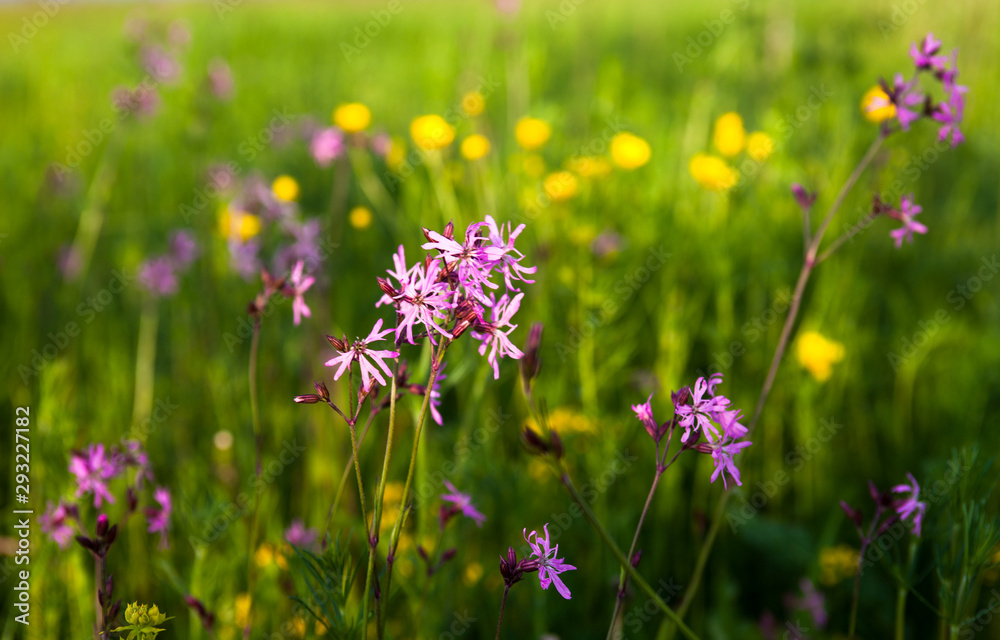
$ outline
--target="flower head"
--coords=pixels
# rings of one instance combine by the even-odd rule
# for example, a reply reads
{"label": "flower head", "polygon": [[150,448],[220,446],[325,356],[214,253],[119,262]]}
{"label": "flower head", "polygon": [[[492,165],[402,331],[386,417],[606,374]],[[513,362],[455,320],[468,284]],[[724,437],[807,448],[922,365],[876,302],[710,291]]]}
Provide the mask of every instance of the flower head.
{"label": "flower head", "polygon": [[396,351],[371,349],[370,344],[384,339],[387,334],[392,333],[393,329],[380,330],[384,321],[378,319],[368,336],[364,339],[357,338],[342,354],[327,361],[325,366],[338,366],[334,376],[335,380],[339,379],[352,363],[357,360],[361,371],[363,387],[369,388],[372,379],[376,380],[383,386],[387,385],[382,373],[391,377],[392,373],[384,361],[385,358],[397,358],[400,354]]}
{"label": "flower head", "polygon": [[694,155],[689,163],[689,170],[693,178],[704,188],[716,191],[725,191],[735,186],[738,180],[738,174],[723,159],[705,154],[699,153]]}
{"label": "flower head", "polygon": [[69,524],[70,520],[77,518],[76,507],[61,500],[57,506],[48,501],[46,510],[39,518],[39,522],[42,532],[50,535],[62,549],[66,548],[73,537],[75,529]]}
{"label": "flower head", "polygon": [[680,416],[679,425],[686,430],[680,441],[685,444],[694,431],[699,431],[705,435],[709,442],[714,443],[719,437],[719,433],[712,421],[720,413],[727,410],[730,403],[728,399],[723,396],[714,394],[714,389],[721,379],[721,373],[717,379],[713,375],[708,381],[703,377],[698,378],[692,391],[689,403],[675,405],[675,412]]}
{"label": "flower head", "polygon": [[86,452],[73,452],[70,463],[69,469],[76,477],[77,484],[76,497],[80,497],[88,493],[94,493],[94,506],[99,509],[105,499],[112,504],[116,500],[108,488],[106,482],[119,474],[123,469],[106,455],[104,444],[90,444]]}
{"label": "flower head", "polygon": [[365,130],[369,125],[371,121],[371,113],[367,106],[361,103],[346,103],[338,106],[334,111],[332,117],[333,123],[342,130],[348,133],[356,133]]}
{"label": "flower head", "polygon": [[498,225],[491,216],[487,215],[484,220],[489,231],[489,244],[483,248],[486,257],[494,271],[498,271],[503,274],[506,286],[509,291],[519,292],[512,281],[520,281],[530,284],[534,282],[525,278],[525,274],[534,274],[537,270],[536,266],[526,267],[519,264],[524,258],[524,254],[515,248],[514,242],[526,226],[522,223],[512,231],[510,221],[506,227],[506,239],[504,239],[504,225]]}
{"label": "flower head", "polygon": [[411,136],[417,146],[427,151],[438,150],[445,148],[454,140],[455,132],[452,126],[441,116],[433,114],[416,117],[411,123],[410,128]]}
{"label": "flower head", "polygon": [[478,527],[482,527],[483,522],[487,519],[485,515],[478,510],[471,502],[471,495],[459,492],[453,484],[449,480],[444,480],[444,483],[449,492],[440,496],[443,501],[452,503],[466,517],[475,521]]}
{"label": "flower head", "polygon": [[316,163],[321,167],[327,167],[337,158],[341,156],[345,150],[345,142],[343,130],[332,127],[318,130],[313,136],[310,143],[310,151]]}
{"label": "flower head", "polygon": [[651,401],[653,394],[651,393],[644,404],[632,405],[631,408],[635,413],[647,432],[657,443],[663,435],[667,424],[661,426],[655,420],[651,406]]}
{"label": "flower head", "polygon": [[832,366],[843,359],[845,351],[841,343],[829,340],[816,331],[804,331],[798,339],[796,352],[799,363],[810,372],[817,381],[824,382],[832,376]]}
{"label": "flower head", "polygon": [[160,256],[148,260],[140,266],[138,278],[145,289],[156,296],[164,297],[177,293],[178,283],[174,262],[167,256]]}
{"label": "flower head", "polygon": [[565,599],[571,599],[571,592],[561,580],[558,575],[569,570],[575,570],[576,567],[566,564],[564,559],[558,558],[558,545],[550,546],[550,537],[546,524],[543,528],[545,535],[543,539],[534,529],[531,534],[526,534],[526,527],[523,531],[523,537],[532,549],[531,557],[537,561],[540,584],[543,589],[547,589],[549,585],[554,583],[557,590]]}
{"label": "flower head", "polygon": [[280,175],[272,182],[271,189],[275,197],[279,200],[285,202],[293,202],[299,199],[300,189],[298,182],[293,177],[286,175]]}
{"label": "flower head", "polygon": [[751,441],[737,441],[728,433],[716,442],[698,446],[700,450],[707,448],[713,459],[715,466],[711,479],[712,483],[721,475],[724,482],[724,488],[729,489],[725,477],[726,473],[741,487],[740,473],[732,458],[746,447],[752,445]]}
{"label": "flower head", "polygon": [[912,194],[902,198],[899,210],[892,209],[888,213],[889,216],[899,220],[903,223],[903,226],[890,232],[891,237],[895,240],[895,246],[899,249],[902,245],[904,238],[907,242],[913,243],[913,233],[926,234],[927,230],[927,226],[915,221],[915,216],[922,212],[922,207],[914,203]]}
{"label": "flower head", "polygon": [[485,97],[478,91],[472,91],[463,95],[461,102],[461,107],[465,114],[469,116],[475,116],[481,114],[485,108]]}
{"label": "flower head", "polygon": [[575,176],[569,171],[557,171],[546,176],[543,182],[543,189],[546,195],[554,202],[562,202],[571,199],[577,194],[578,188],[578,182]]}
{"label": "flower head", "polygon": [[965,140],[959,126],[963,119],[965,102],[963,90],[967,88],[956,85],[950,92],[947,100],[936,104],[932,118],[942,124],[938,133],[938,139],[942,141],[949,140],[953,148]]}
{"label": "flower head", "polygon": [[896,115],[896,108],[885,91],[881,86],[877,85],[867,91],[862,98],[861,103],[862,111],[865,118],[871,122],[878,123],[894,118]]}
{"label": "flower head", "polygon": [[303,294],[311,287],[315,280],[312,276],[303,276],[304,261],[299,260],[292,271],[290,279],[290,292],[293,299],[293,304],[294,324],[299,326],[302,316],[311,317],[311,310],[304,301]]}
{"label": "flower head", "polygon": [[742,118],[738,113],[730,112],[719,117],[715,123],[713,135],[713,144],[723,156],[732,157],[738,154],[744,147],[746,136]]}
{"label": "flower head", "polygon": [[765,161],[773,152],[776,146],[775,141],[766,133],[758,131],[750,134],[747,139],[747,153],[753,159],[759,162]]}
{"label": "flower head", "polygon": [[519,145],[524,149],[530,151],[540,148],[547,142],[551,135],[551,127],[548,122],[538,118],[528,117],[523,117],[515,124],[515,137]]}
{"label": "flower head", "polygon": [[785,598],[787,609],[807,612],[812,617],[813,623],[822,630],[828,622],[829,616],[825,606],[825,597],[821,592],[817,591],[812,581],[805,577],[798,583],[802,594],[800,598],[789,594]]}
{"label": "flower head", "polygon": [[284,535],[286,541],[290,544],[300,547],[308,547],[314,544],[318,536],[317,531],[313,529],[305,527],[304,523],[299,519],[295,519],[289,527],[285,530]]}
{"label": "flower head", "polygon": [[492,316],[490,322],[480,321],[472,331],[472,336],[481,341],[479,348],[480,355],[485,355],[489,351],[487,359],[494,371],[495,380],[499,378],[498,356],[519,359],[523,357],[523,353],[511,342],[509,335],[518,325],[510,323],[519,308],[524,294],[519,292],[512,300],[505,294],[492,304]]}
{"label": "flower head", "polygon": [[416,344],[413,333],[414,324],[424,325],[433,344],[432,330],[449,339],[454,337],[440,325],[439,321],[445,320],[452,306],[451,293],[447,282],[439,278],[441,267],[440,262],[435,260],[428,263],[425,269],[423,264],[417,264],[409,273],[409,277],[401,282],[402,288],[394,298],[400,316],[395,333],[397,344],[405,331],[406,340],[411,344]]}
{"label": "flower head", "polygon": [[487,155],[491,147],[489,140],[484,136],[480,134],[473,134],[463,139],[460,148],[462,156],[468,160],[477,160]]}
{"label": "flower head", "polygon": [[628,132],[623,132],[615,135],[611,140],[610,149],[612,160],[620,167],[627,170],[634,170],[646,164],[651,156],[651,149],[649,144],[646,140]]}
{"label": "flower head", "polygon": [[911,522],[914,535],[921,537],[922,522],[926,512],[927,504],[918,500],[920,488],[912,473],[906,473],[910,484],[901,484],[892,488],[892,493],[904,493],[909,495],[895,502],[893,506],[900,520]]}
{"label": "flower head", "polygon": [[926,70],[943,71],[948,58],[940,55],[935,55],[939,52],[942,42],[934,38],[932,33],[928,33],[919,45],[915,43],[911,44],[910,55],[914,63],[918,70]]}
{"label": "flower head", "polygon": [[157,487],[154,493],[155,500],[159,503],[160,507],[150,507],[146,509],[146,514],[148,526],[147,532],[152,533],[160,532],[160,536],[159,549],[167,549],[169,545],[167,534],[169,527],[169,522],[172,511],[172,502],[170,493],[168,489],[163,487]]}

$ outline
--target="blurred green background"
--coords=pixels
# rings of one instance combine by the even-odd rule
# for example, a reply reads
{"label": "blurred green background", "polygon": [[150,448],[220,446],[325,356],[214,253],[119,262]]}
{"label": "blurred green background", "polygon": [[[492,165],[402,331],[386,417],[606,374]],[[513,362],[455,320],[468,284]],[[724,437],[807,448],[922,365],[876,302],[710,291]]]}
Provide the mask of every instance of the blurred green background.
{"label": "blurred green background", "polygon": [[[891,140],[848,199],[829,237],[856,221],[874,192],[914,193],[930,233],[897,251],[883,219],[816,270],[797,325],[843,344],[845,356],[825,383],[814,379],[789,350],[751,448],[741,455],[744,484],[728,505],[735,513],[782,470],[792,478],[736,533],[724,526],[688,620],[706,638],[758,638],[757,621],[765,611],[792,621],[783,597],[809,576],[825,594],[832,619],[826,632],[810,627],[809,638],[845,634],[852,580],[821,583],[820,550],[858,540],[836,503],[843,498],[870,511],[866,480],[889,487],[909,472],[932,484],[952,449],[975,443],[994,453],[1000,443],[1000,279],[989,279],[959,307],[955,293],[1000,253],[1000,136],[995,121],[1000,83],[1000,5],[994,2],[611,2],[528,2],[514,16],[501,13],[489,2],[402,1],[401,10],[349,60],[342,49],[386,2],[66,4],[21,45],[0,48],[0,279],[0,406],[8,417],[17,405],[32,407],[32,497],[35,510],[72,492],[68,452],[92,442],[115,442],[132,427],[140,320],[144,307],[156,316],[154,386],[138,391],[177,406],[144,440],[158,480],[175,494],[171,550],[159,554],[139,517],[130,522],[110,560],[119,596],[158,604],[172,619],[163,638],[201,637],[181,598],[191,591],[217,613],[218,638],[235,638],[246,581],[247,518],[241,518],[199,555],[189,542],[249,484],[253,461],[247,369],[249,342],[229,346],[258,288],[229,269],[226,242],[216,234],[218,198],[185,223],[182,213],[205,188],[209,166],[234,161],[246,175],[291,175],[301,184],[301,211],[322,221],[324,237],[337,244],[308,298],[315,315],[296,328],[285,304],[262,324],[260,382],[265,464],[294,439],[306,451],[278,474],[263,496],[261,542],[289,555],[281,534],[294,517],[320,529],[350,451],[347,430],[326,410],[290,402],[322,378],[344,397],[323,362],[333,354],[323,334],[362,334],[378,316],[376,281],[399,243],[418,256],[421,226],[442,228],[442,212],[423,167],[403,182],[390,215],[374,206],[353,179],[344,206],[330,206],[335,170],[316,167],[303,141],[288,135],[250,154],[247,149],[277,111],[327,124],[333,106],[358,100],[372,108],[373,129],[406,139],[412,117],[451,110],[485,78],[498,84],[482,115],[457,124],[459,137],[478,130],[494,144],[476,174],[453,147],[446,153],[464,224],[483,215],[476,179],[493,195],[498,220],[522,218],[540,181],[519,170],[513,123],[527,114],[552,122],[553,137],[540,153],[551,172],[615,122],[650,142],[653,159],[640,169],[582,182],[577,197],[539,210],[518,242],[539,275],[527,291],[514,341],[522,345],[531,322],[545,323],[539,394],[545,398],[579,484],[601,477],[620,453],[638,458],[602,491],[594,507],[621,546],[627,546],[653,474],[653,445],[628,408],[655,390],[654,411],[667,418],[669,392],[714,369],[726,373],[722,392],[751,413],[785,317],[777,301],[794,286],[802,255],[801,220],[788,186],[797,181],[818,192],[823,212],[877,131],[858,110],[861,96],[882,76],[909,70],[908,47],[929,30],[959,52],[960,81],[970,87],[964,146],[930,157],[937,130],[925,122]],[[565,558],[580,569],[563,576],[575,595],[568,602],[528,581],[511,590],[504,637],[604,637],[619,572],[588,524],[565,516],[570,501],[555,478],[541,471],[518,442],[527,414],[513,362],[503,361],[498,382],[466,339],[453,348],[444,389],[444,426],[427,429],[416,486],[433,481],[446,461],[458,464],[452,479],[490,517],[481,531],[465,520],[451,525],[442,544],[460,549],[433,582],[419,634],[410,620],[423,583],[410,546],[395,584],[412,583],[393,605],[390,637],[445,637],[457,614],[475,618],[463,638],[491,638],[502,588],[496,556],[548,521]],[[643,573],[651,584],[686,585],[721,486],[709,484],[710,459],[685,456],[665,476],[640,540]],[[110,92],[143,79],[123,25],[138,17],[162,28],[180,18],[190,31],[179,83],[162,87],[159,113],[102,135],[63,184],[52,181],[50,168],[113,114]],[[8,578],[4,580],[2,638],[83,638],[92,620],[92,562],[78,546],[63,553],[35,530],[32,555],[33,623],[27,630],[11,622]],[[114,276],[165,250],[168,231],[183,226],[195,232],[204,251],[176,294],[151,308],[139,286],[128,286],[25,381],[19,372]],[[712,122],[731,110],[778,142],[774,154],[727,195],[702,190],[687,171],[692,154],[710,150]],[[82,279],[68,283],[56,267],[60,248],[71,242],[108,154],[118,154],[93,259]],[[272,637],[291,616],[296,564],[263,555],[254,638]],[[888,637],[895,586],[877,569],[862,582],[861,637]],[[229,63],[236,87],[231,101],[214,100],[206,93],[206,68],[217,57]],[[844,427],[805,461],[790,465],[786,455],[809,443],[825,419]],[[373,487],[385,444],[382,418],[363,451],[362,467]],[[418,501],[409,536],[423,541],[435,531],[437,501]],[[19,33],[40,4],[0,8],[0,34]],[[360,550],[356,490],[351,483],[333,532],[354,527],[352,546]],[[909,638],[929,637],[934,615],[911,599]],[[406,399],[398,452],[408,452],[419,399]],[[623,627],[625,637],[657,637],[661,616],[652,617]],[[653,251],[670,255],[645,283],[629,285]],[[700,52],[690,46],[725,10],[733,16]],[[597,256],[591,243],[601,233],[618,235],[619,250]],[[367,229],[344,223],[355,205],[376,211]],[[0,477],[0,501],[10,513],[14,469]],[[897,371],[887,355],[903,353],[904,340],[921,344]],[[924,341],[919,335],[942,309],[949,318]],[[413,347],[406,355],[421,376],[427,354]],[[501,423],[481,444],[472,437],[498,415]],[[392,478],[403,480],[407,455],[393,457]],[[802,117],[811,94],[826,92],[827,99]],[[235,436],[231,448],[217,447],[220,430]],[[1,420],[4,442],[13,442],[11,420]],[[643,604],[641,593],[626,602],[626,613]]]}

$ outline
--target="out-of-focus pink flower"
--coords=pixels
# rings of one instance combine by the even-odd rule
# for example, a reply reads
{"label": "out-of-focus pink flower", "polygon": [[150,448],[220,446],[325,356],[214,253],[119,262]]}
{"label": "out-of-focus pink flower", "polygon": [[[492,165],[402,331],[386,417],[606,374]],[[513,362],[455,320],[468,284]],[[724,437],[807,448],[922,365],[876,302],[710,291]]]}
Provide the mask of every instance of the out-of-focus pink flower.
{"label": "out-of-focus pink flower", "polygon": [[381,157],[385,158],[391,150],[392,146],[392,139],[387,133],[378,133],[373,136],[370,143],[372,151]]}
{"label": "out-of-focus pink flower", "polygon": [[60,548],[65,549],[73,538],[74,528],[68,523],[77,517],[75,506],[68,505],[61,500],[56,507],[49,501],[46,510],[39,518],[39,522],[42,532],[48,534],[56,541]]}
{"label": "out-of-focus pink flower", "polygon": [[170,493],[168,489],[164,487],[157,487],[154,493],[155,500],[159,503],[160,507],[147,507],[146,512],[149,533],[160,533],[159,549],[165,549],[169,547],[169,541],[167,536],[169,528],[169,522],[172,511],[172,502]]}
{"label": "out-of-focus pink flower", "polygon": [[210,90],[213,96],[220,100],[228,100],[232,97],[234,90],[234,79],[230,67],[225,61],[220,58],[215,58],[208,64],[208,81]]}
{"label": "out-of-focus pink flower", "polygon": [[298,547],[309,547],[313,545],[317,539],[318,535],[317,531],[313,529],[305,527],[301,519],[295,519],[289,527],[285,530],[284,535],[285,539],[288,543]]}
{"label": "out-of-focus pink flower", "polygon": [[199,252],[198,243],[191,232],[184,230],[178,230],[171,233],[169,239],[169,256],[178,270],[186,269],[197,257]]}
{"label": "out-of-focus pink flower", "polygon": [[915,216],[922,212],[922,207],[914,203],[912,194],[902,198],[899,210],[890,210],[887,214],[891,217],[901,221],[903,226],[890,232],[891,237],[893,237],[897,248],[901,247],[904,239],[908,242],[913,243],[913,233],[926,234],[927,230],[927,226],[915,221]]}
{"label": "out-of-focus pink flower", "polygon": [[178,290],[178,282],[173,261],[169,257],[161,256],[148,260],[140,265],[138,278],[141,284],[151,293],[160,297],[173,295]]}
{"label": "out-of-focus pink flower", "polygon": [[94,506],[99,509],[105,499],[110,503],[114,503],[115,499],[108,488],[106,482],[119,474],[123,470],[107,456],[103,444],[90,444],[86,452],[76,451],[72,453],[69,469],[76,477],[77,484],[76,497],[78,498],[88,493],[94,493]]}
{"label": "out-of-focus pink flower", "polygon": [[825,607],[825,596],[817,591],[812,581],[805,577],[798,583],[802,594],[799,598],[789,593],[784,600],[787,608],[794,611],[805,611],[811,616],[814,624],[820,629],[824,629],[828,623],[829,617]]}
{"label": "out-of-focus pink flower", "polygon": [[928,33],[922,41],[919,46],[915,43],[911,44],[910,55],[918,69],[923,70],[931,70],[942,71],[947,60],[946,56],[936,55],[939,51],[941,46],[941,41],[934,38],[932,33]]}
{"label": "out-of-focus pink flower", "polygon": [[180,65],[173,56],[161,47],[156,45],[147,45],[142,48],[140,55],[144,69],[158,82],[168,84],[177,80],[180,75],[181,69]]}
{"label": "out-of-focus pink flower", "polygon": [[304,262],[300,260],[296,264],[291,274],[290,280],[291,286],[291,294],[293,298],[293,303],[294,325],[299,326],[302,316],[311,317],[311,311],[304,300],[303,295],[313,284],[315,280],[312,276],[303,275]]}
{"label": "out-of-focus pink flower", "polygon": [[452,503],[455,507],[459,509],[464,516],[475,521],[478,527],[482,527],[483,522],[487,519],[485,515],[476,508],[471,502],[471,496],[458,491],[456,487],[448,480],[444,480],[444,484],[450,493],[443,494],[439,497],[444,501]]}
{"label": "out-of-focus pink flower", "polygon": [[116,110],[143,117],[152,116],[158,109],[160,102],[159,94],[154,87],[142,84],[132,89],[125,87],[117,87],[112,94],[112,102]]}
{"label": "out-of-focus pink flower", "polygon": [[900,519],[904,521],[910,520],[912,524],[914,534],[919,537],[921,536],[922,524],[923,519],[926,512],[927,504],[918,500],[920,491],[920,487],[911,472],[906,474],[910,484],[901,484],[892,488],[893,493],[908,493],[909,495],[894,504],[894,508]]}
{"label": "out-of-focus pink flower", "polygon": [[326,167],[343,154],[345,150],[345,137],[343,131],[335,127],[321,129],[314,133],[310,145],[310,151],[316,163],[322,167]]}

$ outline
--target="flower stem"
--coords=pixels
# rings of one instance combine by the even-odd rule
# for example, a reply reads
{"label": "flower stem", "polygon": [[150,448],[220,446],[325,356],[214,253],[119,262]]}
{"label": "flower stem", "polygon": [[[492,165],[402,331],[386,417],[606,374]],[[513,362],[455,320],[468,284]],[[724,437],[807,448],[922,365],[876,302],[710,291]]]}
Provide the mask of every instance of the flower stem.
{"label": "flower stem", "polygon": [[100,594],[106,581],[106,557],[102,556],[98,554],[94,554],[95,562],[95,601],[96,627],[98,631],[98,637],[102,640],[108,638],[106,626],[104,606],[100,603]]}
{"label": "flower stem", "polygon": [[[346,484],[348,478],[353,467],[354,455],[352,450],[351,456],[345,467],[334,498],[329,510],[326,525],[326,529],[328,532],[334,514],[337,512]],[[366,421],[358,441],[358,448],[362,446],[371,425],[376,412],[372,411]]]}
{"label": "flower stem", "polygon": [[261,319],[257,317],[254,322],[248,371],[252,424],[255,446],[255,471],[257,488],[254,503],[251,528],[248,537],[247,567],[248,585],[248,591],[251,605],[247,615],[247,621],[244,630],[244,638],[249,638],[252,627],[253,613],[253,602],[255,574],[253,568],[254,548],[255,550],[262,487],[260,480],[262,472],[262,464],[261,460],[263,436],[261,432],[257,390],[257,366],[261,328]]}
{"label": "flower stem", "polygon": [[[888,133],[881,131],[845,182],[809,244],[803,265],[799,275],[792,301],[761,392],[748,428],[747,437],[753,433],[769,395],[779,367],[791,336],[792,329],[796,320],[805,288],[812,270],[819,262],[816,257],[820,245],[827,229],[849,193],[873,159]],[[690,586],[677,610],[680,617],[684,616],[700,583],[701,576],[707,563],[709,553],[719,530],[725,506],[729,498],[729,492],[724,492],[720,498],[714,519],[699,554],[699,558],[690,582]],[[832,252],[823,253],[824,260]],[[666,637],[672,638],[672,633]]]}
{"label": "flower stem", "polygon": [[[627,557],[630,563],[633,556],[642,527],[663,470],[660,466],[658,459],[656,472],[643,509],[639,519]],[[611,640],[613,634],[615,623],[622,607],[625,595],[625,589],[627,578],[624,566],[620,571],[619,582],[615,606],[612,617],[607,636],[607,640]]]}
{"label": "flower stem", "polygon": [[666,604],[638,572],[632,567],[630,562],[622,553],[607,531],[597,519],[590,508],[580,495],[569,476],[567,471],[563,465],[561,471],[561,480],[573,499],[581,508],[585,516],[598,533],[618,562],[624,569],[639,588],[647,594],[650,598],[664,613],[667,617],[673,621],[685,636],[691,640],[699,640],[698,636],[686,626],[679,616],[670,608]]}
{"label": "flower stem", "polygon": [[[407,476],[401,496],[401,503],[398,515],[390,536],[387,567],[383,599],[388,607],[393,563],[390,558],[394,558],[403,524],[408,511],[406,504],[415,469],[419,440],[428,410],[432,390],[437,377],[440,366],[450,341],[442,338],[437,355],[432,359],[431,369],[422,404],[415,428],[413,444]],[[383,620],[384,625],[388,616],[384,615]]]}
{"label": "flower stem", "polygon": [[499,612],[497,628],[495,640],[499,640],[501,628],[507,596],[510,589],[510,585],[505,585],[504,593],[503,593],[500,610]]}
{"label": "flower stem", "polygon": [[904,640],[905,636],[905,611],[907,592],[906,587],[899,587],[897,591],[896,607],[895,612],[895,640]]}

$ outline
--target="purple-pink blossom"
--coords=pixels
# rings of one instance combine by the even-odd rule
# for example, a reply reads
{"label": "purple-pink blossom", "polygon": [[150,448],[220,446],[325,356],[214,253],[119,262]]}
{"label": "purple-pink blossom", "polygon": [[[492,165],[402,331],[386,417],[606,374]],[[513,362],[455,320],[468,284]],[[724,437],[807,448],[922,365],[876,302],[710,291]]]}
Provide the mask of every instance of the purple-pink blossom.
{"label": "purple-pink blossom", "polygon": [[170,493],[168,489],[164,487],[157,487],[154,492],[154,499],[159,503],[159,507],[147,507],[146,511],[146,515],[148,526],[147,531],[150,533],[160,533],[159,549],[165,549],[169,547],[169,541],[167,535],[169,528],[169,523],[172,510],[172,502]]}
{"label": "purple-pink blossom", "polygon": [[314,133],[310,143],[310,151],[312,156],[317,164],[322,167],[328,167],[332,162],[343,154],[345,150],[345,139],[343,131],[335,127],[331,127],[321,129]]}
{"label": "purple-pink blossom", "polygon": [[311,310],[304,301],[303,294],[311,287],[315,280],[312,276],[303,276],[304,263],[300,260],[296,264],[291,274],[290,281],[290,294],[293,298],[293,305],[294,323],[297,327],[300,323],[302,316],[311,317]]}
{"label": "purple-pink blossom", "polygon": [[715,442],[699,445],[699,450],[710,452],[715,467],[710,481],[714,483],[721,474],[724,484],[724,488],[728,489],[726,478],[726,473],[735,481],[737,485],[741,486],[740,473],[733,459],[742,449],[753,444],[749,441],[737,441],[727,434]]}
{"label": "purple-pink blossom", "polygon": [[452,307],[451,300],[452,295],[447,282],[439,279],[441,264],[437,261],[430,261],[425,268],[419,263],[410,273],[410,277],[401,283],[403,287],[394,299],[398,307],[399,319],[395,333],[396,342],[399,342],[401,335],[405,332],[406,340],[411,344],[416,344],[413,333],[414,325],[419,324],[425,328],[430,339],[434,343],[432,332],[436,332],[449,339],[454,337],[439,324],[447,318]]}
{"label": "purple-pink blossom", "polygon": [[387,385],[382,373],[391,378],[392,372],[384,362],[385,358],[397,358],[400,354],[395,351],[370,349],[370,343],[384,340],[386,335],[393,332],[393,329],[381,330],[383,322],[380,318],[367,337],[363,339],[358,338],[349,347],[347,351],[327,361],[325,365],[338,367],[334,375],[335,380],[339,379],[354,361],[358,362],[362,376],[363,386],[368,389],[372,379],[376,380],[383,386]]}
{"label": "purple-pink blossom", "polygon": [[715,442],[720,433],[711,422],[718,413],[726,410],[730,404],[728,399],[723,396],[714,395],[715,386],[722,380],[721,374],[715,374],[707,380],[703,377],[698,377],[691,395],[690,404],[686,403],[675,406],[676,413],[680,416],[679,425],[685,429],[680,442],[686,443],[694,431],[701,431],[710,442]]}
{"label": "purple-pink blossom", "polygon": [[910,484],[901,484],[892,488],[893,493],[903,493],[908,495],[894,503],[894,509],[901,520],[911,522],[914,534],[919,537],[921,536],[922,523],[927,509],[927,504],[918,500],[920,491],[920,487],[912,474],[908,472],[907,477]]}
{"label": "purple-pink blossom", "polygon": [[441,382],[448,377],[443,372],[448,363],[442,362],[438,368],[438,372],[435,378],[430,394],[430,405],[429,409],[433,420],[439,425],[443,425],[443,420],[439,410],[441,402]]}
{"label": "purple-pink blossom", "polygon": [[145,289],[154,295],[159,297],[170,296],[177,292],[178,284],[174,263],[168,256],[159,256],[148,260],[140,265],[138,279]]}
{"label": "purple-pink blossom", "polygon": [[543,539],[534,529],[531,534],[526,534],[526,527],[523,531],[523,537],[532,549],[532,556],[538,563],[538,571],[541,588],[546,589],[553,583],[558,591],[565,599],[571,599],[571,592],[559,577],[562,572],[577,569],[573,566],[568,564],[561,558],[557,558],[558,552],[558,544],[553,547],[550,546],[550,538],[546,523],[543,528],[545,535]]}
{"label": "purple-pink blossom", "polygon": [[913,243],[913,233],[926,234],[927,230],[927,226],[915,221],[915,216],[922,212],[922,207],[914,203],[912,194],[902,198],[899,210],[890,210],[887,215],[902,222],[903,226],[890,232],[891,237],[895,240],[895,247],[900,248],[905,238],[907,242]]}
{"label": "purple-pink blossom", "polygon": [[458,491],[456,487],[448,480],[444,480],[444,483],[449,492],[440,496],[443,501],[452,503],[466,517],[475,521],[478,527],[482,527],[483,522],[487,519],[485,515],[476,508],[471,502],[471,496]]}
{"label": "purple-pink blossom", "polygon": [[78,498],[88,493],[94,493],[94,506],[99,509],[105,500],[113,504],[116,500],[107,487],[107,481],[115,477],[122,471],[121,467],[113,462],[106,454],[104,444],[90,444],[86,452],[76,451],[72,453],[69,469],[76,477],[77,487],[75,495]]}
{"label": "purple-pink blossom", "polygon": [[60,548],[65,549],[72,539],[75,529],[70,525],[70,521],[76,518],[76,507],[65,503],[61,499],[57,507],[48,501],[46,510],[39,518],[39,522],[42,532],[50,535]]}
{"label": "purple-pink blossom", "polygon": [[472,336],[481,341],[479,348],[480,355],[485,355],[489,351],[487,360],[493,369],[495,379],[499,378],[498,356],[519,359],[523,357],[523,353],[510,341],[509,334],[518,327],[511,322],[519,307],[524,294],[519,292],[512,300],[505,294],[498,300],[492,301],[492,317],[490,322],[479,322],[472,332]]}
{"label": "purple-pink blossom", "polygon": [[644,404],[631,405],[631,407],[649,435],[657,442],[661,439],[666,425],[661,426],[657,422],[654,417],[651,405],[651,400],[654,394],[651,393]]}
{"label": "purple-pink blossom", "polygon": [[284,535],[285,539],[289,544],[300,547],[309,547],[313,545],[317,539],[318,535],[316,529],[306,528],[301,519],[294,519],[290,526],[285,530]]}
{"label": "purple-pink blossom", "polygon": [[934,38],[932,33],[928,33],[918,46],[916,43],[911,44],[910,54],[917,69],[926,70],[942,71],[947,60],[945,56],[939,55],[935,55],[939,52],[942,42]]}

